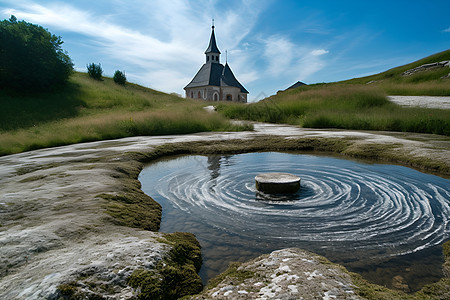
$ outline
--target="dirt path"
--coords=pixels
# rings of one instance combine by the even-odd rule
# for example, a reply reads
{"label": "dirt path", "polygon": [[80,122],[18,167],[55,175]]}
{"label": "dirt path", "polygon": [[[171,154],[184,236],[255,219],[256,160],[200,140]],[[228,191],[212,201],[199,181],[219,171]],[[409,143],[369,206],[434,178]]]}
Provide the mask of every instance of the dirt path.
{"label": "dirt path", "polygon": [[[325,144],[343,140],[348,144],[341,152],[349,156],[372,152],[379,156],[419,166],[440,166],[436,170],[448,176],[450,168],[450,138],[435,135],[304,129],[291,126],[264,124],[255,124],[255,131],[230,133],[203,133],[179,136],[135,137],[106,141],[87,143],[40,150],[0,157],[0,299],[50,299],[57,296],[56,289],[59,284],[75,279],[81,275],[97,274],[98,282],[116,287],[110,290],[111,296],[126,299],[135,293],[126,283],[126,278],[137,268],[150,268],[168,252],[167,245],[159,241],[162,234],[116,225],[105,212],[104,200],[97,196],[102,193],[117,194],[124,181],[131,179],[123,175],[125,170],[132,162],[122,162],[125,152],[151,153],[157,146],[192,142],[209,143],[208,149],[220,149],[217,142],[234,145],[236,151],[268,137],[280,137],[288,141],[298,140],[314,148],[316,141],[326,141]],[[280,145],[274,144],[267,147],[277,150]]]}

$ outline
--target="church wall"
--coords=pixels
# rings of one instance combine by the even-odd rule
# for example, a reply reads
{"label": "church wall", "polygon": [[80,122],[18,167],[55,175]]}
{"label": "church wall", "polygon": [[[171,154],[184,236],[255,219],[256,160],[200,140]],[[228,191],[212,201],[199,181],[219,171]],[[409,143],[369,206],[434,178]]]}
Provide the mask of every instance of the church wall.
{"label": "church wall", "polygon": [[[239,97],[241,94],[240,89],[235,87],[222,87],[222,100],[225,101],[239,102]],[[228,98],[232,97],[231,98],[231,99]]]}
{"label": "church wall", "polygon": [[[206,86],[203,87],[191,88],[186,89],[186,98],[190,98],[197,99],[212,101],[223,101],[242,102],[247,103],[247,93],[241,93],[240,89],[235,87],[226,87]],[[227,99],[227,96],[232,99]]]}

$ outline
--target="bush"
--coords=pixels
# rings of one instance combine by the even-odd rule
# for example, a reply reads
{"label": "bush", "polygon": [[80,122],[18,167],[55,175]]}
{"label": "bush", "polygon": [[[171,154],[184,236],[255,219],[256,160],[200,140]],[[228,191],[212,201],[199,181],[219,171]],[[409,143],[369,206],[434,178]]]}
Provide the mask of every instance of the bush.
{"label": "bush", "polygon": [[116,70],[113,77],[115,83],[122,85],[124,85],[126,83],[126,79],[125,72],[119,71],[121,70]]}
{"label": "bush", "polygon": [[0,86],[22,91],[28,91],[45,90],[66,83],[73,69],[73,64],[68,54],[60,48],[63,43],[60,37],[53,35],[46,29],[40,26],[22,21],[18,22],[16,16],[12,16],[9,20],[0,21]]}
{"label": "bush", "polygon": [[88,64],[87,67],[88,73],[90,77],[97,80],[101,80],[101,79],[103,72],[100,62],[97,66],[95,63],[90,63],[92,64]]}

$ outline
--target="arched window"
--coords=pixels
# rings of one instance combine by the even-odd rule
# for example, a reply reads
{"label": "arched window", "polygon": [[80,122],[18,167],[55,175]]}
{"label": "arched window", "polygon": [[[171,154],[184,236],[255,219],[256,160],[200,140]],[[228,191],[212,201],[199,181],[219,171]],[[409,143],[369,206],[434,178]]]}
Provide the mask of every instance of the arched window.
{"label": "arched window", "polygon": [[214,102],[215,101],[218,101],[218,95],[216,92],[213,97]]}
{"label": "arched window", "polygon": [[201,93],[202,92],[198,91],[198,96],[199,100],[201,97]]}
{"label": "arched window", "polygon": [[231,94],[227,94],[226,96],[226,100],[228,101],[232,101],[232,95]]}
{"label": "arched window", "polygon": [[192,90],[191,92],[191,96],[189,97],[194,98],[194,95]]}

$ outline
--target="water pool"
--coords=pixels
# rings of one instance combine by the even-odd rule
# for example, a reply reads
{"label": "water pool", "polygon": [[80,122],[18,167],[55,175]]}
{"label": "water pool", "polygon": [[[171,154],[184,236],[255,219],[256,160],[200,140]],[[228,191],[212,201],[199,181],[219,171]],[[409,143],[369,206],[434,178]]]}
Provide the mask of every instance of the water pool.
{"label": "water pool", "polygon": [[[162,232],[185,231],[195,233],[202,246],[204,263],[200,274],[204,281],[223,271],[231,261],[243,261],[274,250],[289,247],[297,247],[313,251],[362,274],[367,279],[391,287],[394,276],[401,276],[408,284],[411,290],[416,290],[426,283],[436,280],[441,276],[442,255],[439,245],[450,237],[450,180],[423,173],[404,167],[392,165],[370,164],[324,156],[270,152],[220,156],[185,156],[157,161],[147,166],[139,176],[143,191],[163,206]],[[266,172],[288,172],[301,177],[301,188],[296,194],[271,196],[259,193],[255,187],[254,176]]]}

